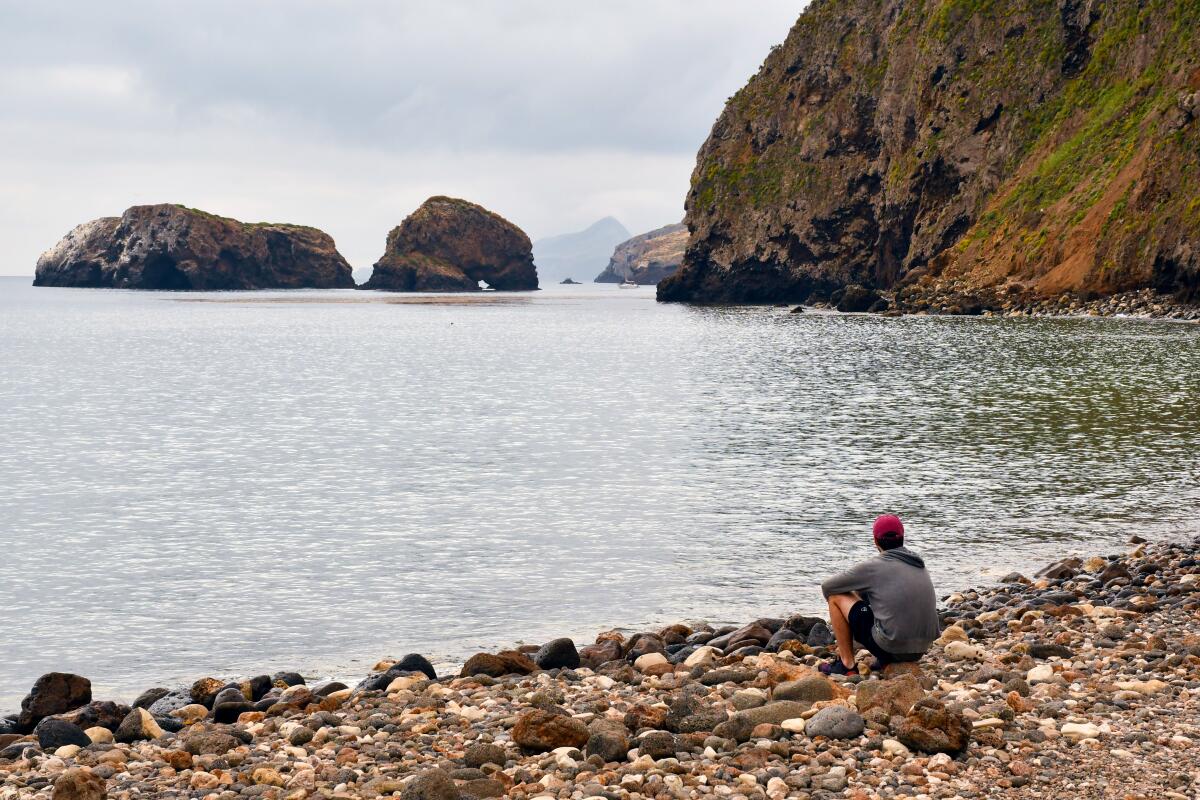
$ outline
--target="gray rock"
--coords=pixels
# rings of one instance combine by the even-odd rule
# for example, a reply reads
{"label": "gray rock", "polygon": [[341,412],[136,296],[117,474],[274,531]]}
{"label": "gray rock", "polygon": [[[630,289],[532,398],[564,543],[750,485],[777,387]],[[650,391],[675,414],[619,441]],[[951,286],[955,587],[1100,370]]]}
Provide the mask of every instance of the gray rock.
{"label": "gray rock", "polygon": [[835,640],[833,634],[824,622],[819,622],[812,627],[806,638],[806,644],[811,647],[821,647],[831,645]]}
{"label": "gray rock", "polygon": [[60,747],[73,744],[84,748],[92,743],[90,739],[78,726],[64,720],[53,717],[48,717],[41,720],[34,729],[34,734],[37,738],[40,746],[45,752],[51,752]]}
{"label": "gray rock", "polygon": [[752,727],[762,723],[779,724],[786,720],[799,717],[810,709],[812,704],[808,702],[784,700],[769,703],[761,707],[738,712],[733,717],[746,720]]}
{"label": "gray rock", "polygon": [[707,686],[713,686],[723,683],[744,683],[756,680],[758,673],[756,671],[741,667],[716,668],[707,672],[699,679],[701,684]]}
{"label": "gray rock", "polygon": [[776,700],[783,700],[802,701],[810,703],[834,699],[834,690],[831,682],[826,678],[814,675],[800,680],[781,683],[773,690],[772,697]]}
{"label": "gray rock", "polygon": [[190,689],[175,689],[162,696],[151,703],[147,710],[156,717],[168,715],[172,712],[192,703]]}
{"label": "gray rock", "polygon": [[452,778],[443,770],[439,768],[433,768],[421,773],[406,785],[401,795],[402,800],[460,800],[461,795]]}
{"label": "gray rock", "polygon": [[574,669],[580,667],[580,658],[574,642],[568,638],[559,638],[545,644],[534,654],[534,660],[538,667],[546,670],[558,668],[565,668]]}
{"label": "gray rock", "polygon": [[605,762],[617,762],[624,761],[630,748],[627,729],[622,724],[609,720],[602,719],[592,723],[589,727],[591,735],[585,747],[585,754],[598,756]]}
{"label": "gray rock", "polygon": [[767,698],[763,695],[754,691],[740,691],[733,694],[731,701],[734,708],[739,711],[761,707],[767,703]]}
{"label": "gray rock", "polygon": [[675,736],[665,731],[652,731],[642,736],[638,743],[639,754],[647,755],[656,760],[675,756],[677,749]]}
{"label": "gray rock", "polygon": [[302,746],[311,742],[314,736],[314,731],[310,728],[306,726],[301,726],[292,731],[288,738],[290,744],[294,746]]}
{"label": "gray rock", "polygon": [[824,736],[831,739],[848,739],[862,735],[865,728],[865,722],[862,716],[856,712],[844,706],[830,706],[816,713],[807,723],[805,727],[805,733],[811,737]]}
{"label": "gray rock", "polygon": [[132,708],[144,708],[148,709],[156,702],[170,693],[169,689],[161,687],[146,690],[136,698],[132,704]]}
{"label": "gray rock", "polygon": [[469,768],[478,768],[489,763],[502,767],[508,759],[507,751],[500,745],[490,743],[474,744],[467,748],[464,754],[464,763]]}

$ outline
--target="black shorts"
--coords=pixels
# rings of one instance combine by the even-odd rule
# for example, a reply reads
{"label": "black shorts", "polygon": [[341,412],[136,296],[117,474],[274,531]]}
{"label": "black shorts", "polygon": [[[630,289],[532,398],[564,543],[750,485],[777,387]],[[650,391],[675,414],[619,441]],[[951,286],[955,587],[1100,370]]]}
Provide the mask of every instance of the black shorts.
{"label": "black shorts", "polygon": [[873,636],[873,628],[875,620],[873,612],[866,601],[860,600],[851,607],[848,616],[849,626],[854,639],[865,648],[877,659],[883,663],[914,661],[919,659],[920,655],[900,654],[892,654],[883,649],[876,641]]}

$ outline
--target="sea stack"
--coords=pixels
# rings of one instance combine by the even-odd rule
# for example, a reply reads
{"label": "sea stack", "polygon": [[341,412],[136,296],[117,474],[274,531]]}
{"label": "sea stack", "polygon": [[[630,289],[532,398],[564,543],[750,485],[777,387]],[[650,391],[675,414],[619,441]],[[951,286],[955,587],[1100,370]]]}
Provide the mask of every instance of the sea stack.
{"label": "sea stack", "polygon": [[644,285],[656,284],[673,274],[680,267],[689,238],[686,226],[682,224],[672,224],[634,237],[617,246],[606,269],[595,278],[596,283],[618,283],[629,281]]}
{"label": "sea stack", "polygon": [[730,99],[698,156],[686,205],[686,221],[692,234],[682,269],[658,286],[659,300],[711,303],[784,303],[829,301],[834,293],[852,286],[894,292],[901,307],[917,309],[959,304],[991,309],[1015,291],[1034,298],[1093,297],[1147,288],[1193,302],[1200,300],[1200,215],[1195,192],[1200,176],[1200,61],[1196,58],[1200,10],[1189,0],[1036,3],[1002,0],[983,8],[964,3],[885,3],[868,0],[818,0],[808,5],[783,44],[769,52],[759,73]]}
{"label": "sea stack", "polygon": [[480,280],[492,289],[508,291],[537,290],[538,281],[530,239],[522,230],[502,217],[480,206],[461,199],[437,196],[427,200],[388,235],[385,253],[375,265],[370,280],[359,288],[406,292],[452,292],[480,290]]}
{"label": "sea stack", "polygon": [[119,217],[106,217],[79,225],[38,259],[34,286],[109,288],[156,290],[229,290],[318,288],[354,288],[351,269],[328,234],[314,228],[291,224],[248,223],[173,204],[132,206]]}

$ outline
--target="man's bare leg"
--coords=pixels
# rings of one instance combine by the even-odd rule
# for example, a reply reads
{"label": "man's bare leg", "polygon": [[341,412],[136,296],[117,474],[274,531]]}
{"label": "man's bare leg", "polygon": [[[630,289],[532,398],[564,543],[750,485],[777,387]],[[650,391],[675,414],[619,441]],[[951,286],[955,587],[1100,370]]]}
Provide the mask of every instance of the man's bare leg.
{"label": "man's bare leg", "polygon": [[853,639],[848,620],[848,614],[853,605],[861,599],[856,593],[830,595],[828,599],[829,616],[832,630],[835,636],[837,653],[845,667],[852,668],[854,664]]}

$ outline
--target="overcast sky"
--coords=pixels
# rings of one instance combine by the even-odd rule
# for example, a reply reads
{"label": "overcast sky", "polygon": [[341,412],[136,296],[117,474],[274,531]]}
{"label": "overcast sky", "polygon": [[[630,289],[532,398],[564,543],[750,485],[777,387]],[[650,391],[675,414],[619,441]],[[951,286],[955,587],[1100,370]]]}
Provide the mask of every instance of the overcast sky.
{"label": "overcast sky", "polygon": [[748,79],[798,16],[804,0],[426,0],[206,0],[197,2],[0,0],[0,274],[30,275],[38,255],[78,223],[141,203],[180,203],[251,221],[298,222],[324,228],[355,267],[369,266],[382,254],[385,233],[431,194],[453,194],[489,206],[523,227],[533,239],[578,229],[610,214],[634,231],[647,230],[683,217],[683,200],[695,155],[726,99]]}
{"label": "overcast sky", "polygon": [[431,194],[460,195],[503,213],[535,238],[577,230],[610,213],[636,232],[679,220],[694,156],[726,99],[754,73],[772,45],[783,41],[804,0],[392,0],[246,0],[75,2],[0,0],[0,274],[31,274],[36,257],[76,224],[139,203],[176,202],[243,219],[307,223],[327,230],[354,267],[367,267],[381,255],[386,232]]}

